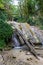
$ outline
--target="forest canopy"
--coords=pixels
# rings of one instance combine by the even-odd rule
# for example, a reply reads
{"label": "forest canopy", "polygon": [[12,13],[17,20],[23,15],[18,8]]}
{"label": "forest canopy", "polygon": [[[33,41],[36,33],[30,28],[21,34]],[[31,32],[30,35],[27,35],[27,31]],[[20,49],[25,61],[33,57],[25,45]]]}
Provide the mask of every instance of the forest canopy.
{"label": "forest canopy", "polygon": [[[0,0],[0,20],[5,20],[9,21],[10,20],[14,20],[20,22],[27,22],[31,25],[37,25],[41,27],[42,27],[43,23],[43,0]],[[18,1],[18,5],[15,5],[14,1]]]}
{"label": "forest canopy", "polygon": [[43,30],[43,0],[19,0],[18,4],[19,2],[18,6],[19,4],[18,8],[19,12],[19,18],[20,16],[19,21],[23,22],[27,22],[31,25],[33,25],[40,26]]}
{"label": "forest canopy", "polygon": [[[16,0],[0,0],[0,13],[1,13],[1,15],[0,18],[3,18],[8,20],[14,20],[17,19],[18,21],[22,21],[23,22],[33,23],[34,24],[35,23],[34,20],[37,21],[37,18],[39,22],[39,19],[42,21],[43,20],[43,0],[17,0],[18,1],[18,5],[15,5],[15,3],[12,2],[16,1]],[[2,17],[3,16],[3,17]],[[36,19],[36,20],[35,19]],[[39,23],[40,23],[40,22]],[[37,23],[36,24],[37,24]]]}

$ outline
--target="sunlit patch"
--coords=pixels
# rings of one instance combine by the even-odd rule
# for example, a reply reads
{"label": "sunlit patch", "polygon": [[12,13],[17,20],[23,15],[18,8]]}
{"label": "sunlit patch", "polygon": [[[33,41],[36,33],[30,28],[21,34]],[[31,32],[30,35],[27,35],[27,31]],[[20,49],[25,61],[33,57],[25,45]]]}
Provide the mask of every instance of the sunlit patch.
{"label": "sunlit patch", "polygon": [[16,0],[14,0],[13,4],[16,5],[18,5],[18,1]]}

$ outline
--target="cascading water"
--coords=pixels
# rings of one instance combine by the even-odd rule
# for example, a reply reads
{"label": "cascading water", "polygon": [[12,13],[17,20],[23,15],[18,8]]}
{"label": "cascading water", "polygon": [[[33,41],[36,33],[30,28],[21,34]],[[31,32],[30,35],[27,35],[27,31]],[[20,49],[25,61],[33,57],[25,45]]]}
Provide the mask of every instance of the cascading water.
{"label": "cascading water", "polygon": [[20,45],[19,40],[18,42],[17,37],[15,33],[13,36],[13,43],[14,47],[19,47]]}
{"label": "cascading water", "polygon": [[17,35],[15,33],[12,37],[13,43],[13,47],[16,48],[21,48],[20,43],[18,40]]}

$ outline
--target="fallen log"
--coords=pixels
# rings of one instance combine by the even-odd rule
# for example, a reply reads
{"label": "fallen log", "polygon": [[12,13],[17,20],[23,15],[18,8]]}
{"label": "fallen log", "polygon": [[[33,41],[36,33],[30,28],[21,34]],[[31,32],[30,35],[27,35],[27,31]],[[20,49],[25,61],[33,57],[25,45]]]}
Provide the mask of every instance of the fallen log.
{"label": "fallen log", "polygon": [[20,35],[18,33],[17,35],[19,39],[20,45],[24,45],[24,41]]}
{"label": "fallen log", "polygon": [[30,50],[31,53],[38,59],[39,59],[36,52],[34,48],[27,40],[21,31],[22,30],[20,30],[16,28],[15,31],[16,29],[16,34],[18,35],[19,34],[22,38],[27,46]]}

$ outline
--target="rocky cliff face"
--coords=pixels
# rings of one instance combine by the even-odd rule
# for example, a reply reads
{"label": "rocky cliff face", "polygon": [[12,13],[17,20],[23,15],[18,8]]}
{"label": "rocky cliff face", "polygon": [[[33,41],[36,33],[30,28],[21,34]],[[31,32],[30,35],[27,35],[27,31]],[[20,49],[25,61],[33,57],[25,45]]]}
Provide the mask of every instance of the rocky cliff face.
{"label": "rocky cliff face", "polygon": [[[36,34],[35,30],[37,29],[35,29],[33,32],[32,28],[34,28],[29,25],[30,24],[24,23],[18,23],[14,21],[11,22],[10,20],[9,24],[11,24],[13,29],[15,30],[15,27],[20,30],[21,30],[21,31],[25,36],[28,40],[29,39],[32,43],[38,43],[36,44],[40,43],[40,41]],[[38,33],[38,35],[39,35],[39,34]]]}
{"label": "rocky cliff face", "polygon": [[38,28],[34,26],[31,26],[31,28],[36,35],[39,39],[43,46],[43,30],[41,30]]}

